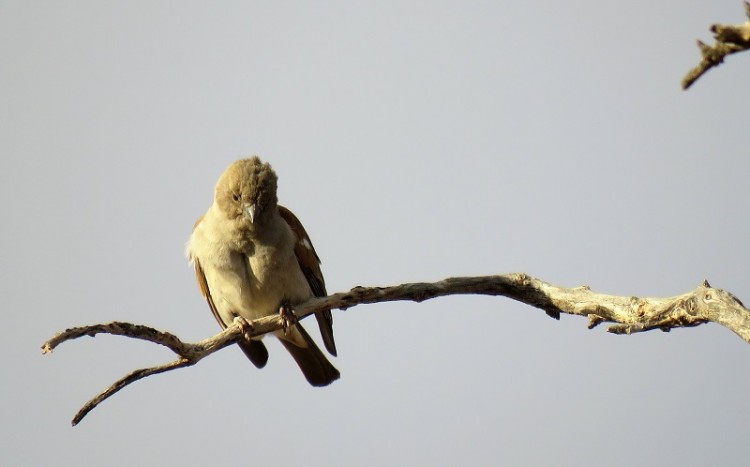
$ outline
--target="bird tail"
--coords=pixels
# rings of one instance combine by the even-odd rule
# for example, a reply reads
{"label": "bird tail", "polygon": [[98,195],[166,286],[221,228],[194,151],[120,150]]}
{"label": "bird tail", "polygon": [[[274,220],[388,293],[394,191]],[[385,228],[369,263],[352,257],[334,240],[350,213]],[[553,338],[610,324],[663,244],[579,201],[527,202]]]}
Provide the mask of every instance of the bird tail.
{"label": "bird tail", "polygon": [[311,337],[299,323],[292,329],[286,331],[292,335],[284,335],[282,330],[277,335],[281,342],[294,359],[297,364],[310,384],[317,387],[326,386],[339,379],[340,375],[339,371],[330,363]]}
{"label": "bird tail", "polygon": [[266,364],[268,360],[268,352],[263,342],[259,340],[250,340],[252,341],[238,343],[239,346],[252,363],[258,368],[263,368]]}

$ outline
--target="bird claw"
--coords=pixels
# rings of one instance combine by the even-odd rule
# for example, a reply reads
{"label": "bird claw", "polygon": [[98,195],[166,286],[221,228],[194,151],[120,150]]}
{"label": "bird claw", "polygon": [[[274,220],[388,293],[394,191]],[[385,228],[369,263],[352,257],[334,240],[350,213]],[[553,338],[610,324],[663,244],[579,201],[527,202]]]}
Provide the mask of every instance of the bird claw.
{"label": "bird claw", "polygon": [[239,326],[242,332],[244,339],[248,341],[252,339],[252,334],[251,334],[254,330],[254,326],[248,321],[244,318],[240,316],[235,316],[233,322]]}
{"label": "bird claw", "polygon": [[282,321],[283,328],[284,334],[287,334],[288,329],[292,326],[297,323],[297,318],[291,306],[288,302],[283,302],[280,306],[279,310],[279,314]]}

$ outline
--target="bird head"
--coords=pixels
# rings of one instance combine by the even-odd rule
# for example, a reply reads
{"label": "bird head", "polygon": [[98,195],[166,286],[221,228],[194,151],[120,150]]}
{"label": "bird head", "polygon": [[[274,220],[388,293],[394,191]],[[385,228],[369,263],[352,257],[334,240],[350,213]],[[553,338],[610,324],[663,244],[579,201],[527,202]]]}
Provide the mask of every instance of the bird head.
{"label": "bird head", "polygon": [[271,215],[277,204],[277,176],[269,164],[262,161],[255,156],[250,158],[238,160],[229,166],[220,177],[215,188],[214,202],[218,207],[228,218],[237,220],[241,219],[252,225],[260,224]]}

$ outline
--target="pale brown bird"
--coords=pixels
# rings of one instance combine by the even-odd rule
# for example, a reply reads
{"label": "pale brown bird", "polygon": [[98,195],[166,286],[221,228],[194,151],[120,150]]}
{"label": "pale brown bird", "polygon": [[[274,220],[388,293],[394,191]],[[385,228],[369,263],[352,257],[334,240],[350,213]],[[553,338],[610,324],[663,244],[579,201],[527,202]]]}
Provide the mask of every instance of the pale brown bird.
{"label": "pale brown bird", "polygon": [[[281,308],[301,303],[312,297],[327,295],[318,257],[304,228],[295,215],[286,208],[277,204],[277,176],[269,164],[256,157],[235,161],[226,169],[217,182],[211,207],[195,224],[187,246],[187,255],[194,265],[199,288],[220,325],[225,328],[239,317],[248,321],[279,313]],[[300,323],[296,323],[275,334],[297,363],[309,383],[314,386],[326,386],[340,377],[340,373],[327,359]],[[256,367],[263,368],[268,360],[268,352],[260,338],[238,344]],[[316,315],[325,346],[332,355],[336,355],[331,311],[327,310]]]}

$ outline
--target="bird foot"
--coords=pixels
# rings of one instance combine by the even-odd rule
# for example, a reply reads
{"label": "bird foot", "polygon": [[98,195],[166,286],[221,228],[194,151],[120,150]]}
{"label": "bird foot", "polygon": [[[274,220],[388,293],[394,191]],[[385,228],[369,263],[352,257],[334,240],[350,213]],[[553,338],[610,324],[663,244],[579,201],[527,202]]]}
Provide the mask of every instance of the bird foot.
{"label": "bird foot", "polygon": [[286,334],[289,328],[297,323],[297,318],[295,314],[291,305],[286,301],[281,303],[279,310],[279,314],[282,321],[284,334]]}
{"label": "bird foot", "polygon": [[254,330],[254,326],[248,321],[244,318],[240,316],[235,316],[233,322],[239,326],[243,334],[244,339],[248,341],[252,339],[252,334],[251,334]]}

